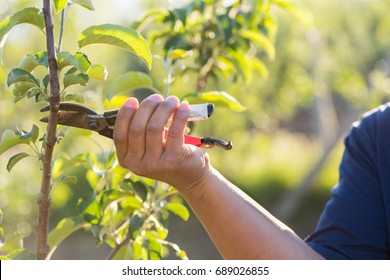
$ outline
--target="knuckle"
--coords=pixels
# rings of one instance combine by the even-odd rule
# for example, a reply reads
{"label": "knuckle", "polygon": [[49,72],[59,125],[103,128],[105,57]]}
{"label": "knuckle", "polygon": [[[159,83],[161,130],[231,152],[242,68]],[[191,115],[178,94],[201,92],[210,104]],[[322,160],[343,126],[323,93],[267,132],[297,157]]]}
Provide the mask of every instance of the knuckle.
{"label": "knuckle", "polygon": [[168,137],[174,138],[178,138],[183,137],[183,135],[182,131],[179,127],[172,125],[169,129],[168,133]]}
{"label": "knuckle", "polygon": [[161,125],[156,122],[149,122],[146,128],[147,132],[147,133],[152,134],[156,134],[161,133],[162,129]]}
{"label": "knuckle", "polygon": [[131,126],[129,129],[129,135],[135,137],[133,136],[138,136],[142,134],[143,130],[141,127],[137,126]]}

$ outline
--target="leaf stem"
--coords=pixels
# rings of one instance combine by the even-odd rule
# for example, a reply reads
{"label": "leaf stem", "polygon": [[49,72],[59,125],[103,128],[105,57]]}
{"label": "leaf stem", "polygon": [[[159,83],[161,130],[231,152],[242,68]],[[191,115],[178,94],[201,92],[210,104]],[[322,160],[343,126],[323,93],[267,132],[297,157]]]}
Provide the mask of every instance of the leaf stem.
{"label": "leaf stem", "polygon": [[59,40],[57,50],[57,52],[60,52],[62,48],[62,44],[65,27],[65,23],[67,18],[70,7],[70,6],[67,5],[67,7],[61,11],[61,18],[60,29]]}
{"label": "leaf stem", "polygon": [[46,39],[48,55],[48,59],[50,78],[50,84],[51,92],[49,98],[50,109],[48,127],[46,137],[46,143],[42,159],[43,173],[42,171],[41,187],[38,202],[38,218],[36,226],[36,251],[37,259],[42,260],[46,259],[49,251],[49,247],[47,243],[48,237],[49,209],[51,202],[50,193],[52,185],[52,178],[51,174],[52,168],[52,160],[54,148],[56,141],[56,128],[58,120],[58,114],[60,99],[60,89],[58,67],[57,67],[55,46],[54,39],[54,28],[51,10],[51,0],[43,0],[43,10],[46,28]]}

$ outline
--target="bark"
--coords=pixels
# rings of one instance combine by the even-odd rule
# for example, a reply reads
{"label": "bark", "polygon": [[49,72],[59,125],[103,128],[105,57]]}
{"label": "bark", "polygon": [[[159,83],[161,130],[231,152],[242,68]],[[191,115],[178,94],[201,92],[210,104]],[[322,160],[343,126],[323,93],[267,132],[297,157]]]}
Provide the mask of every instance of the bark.
{"label": "bark", "polygon": [[51,174],[52,168],[52,162],[53,152],[56,141],[56,128],[58,120],[57,112],[58,113],[60,98],[60,90],[58,68],[56,60],[56,55],[54,39],[54,29],[51,10],[51,0],[43,0],[43,11],[45,20],[48,57],[50,80],[50,89],[49,102],[50,106],[49,119],[46,137],[45,149],[41,160],[43,167],[40,193],[38,200],[38,220],[36,226],[36,249],[37,259],[42,260],[46,258],[49,251],[49,247],[47,243],[48,239],[49,217],[49,211],[51,202],[50,193],[52,185],[52,178]]}

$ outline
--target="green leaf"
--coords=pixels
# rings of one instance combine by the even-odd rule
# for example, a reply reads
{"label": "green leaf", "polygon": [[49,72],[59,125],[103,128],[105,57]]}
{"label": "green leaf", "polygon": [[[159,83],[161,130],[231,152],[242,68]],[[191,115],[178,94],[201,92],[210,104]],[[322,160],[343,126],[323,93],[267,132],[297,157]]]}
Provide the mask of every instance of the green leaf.
{"label": "green leaf", "polygon": [[77,176],[62,176],[59,180],[59,182],[64,183],[71,183],[76,184],[78,180]]}
{"label": "green leaf", "polygon": [[113,80],[109,85],[106,91],[106,97],[110,100],[114,96],[119,93],[131,91],[142,88],[149,88],[153,89],[153,82],[150,77],[146,74],[142,72],[137,72],[133,71],[124,74]]}
{"label": "green leaf", "polygon": [[10,71],[10,72],[7,79],[7,85],[9,86],[15,83],[20,82],[25,82],[32,83],[39,87],[40,85],[40,83],[32,74],[25,70],[20,68],[15,68]]}
{"label": "green leaf", "polygon": [[36,56],[32,54],[26,54],[23,58],[18,67],[19,68],[26,70],[26,71],[31,73],[39,64],[37,61]]}
{"label": "green leaf", "polygon": [[189,218],[190,214],[188,210],[184,205],[177,203],[167,203],[164,208],[177,215],[180,217],[185,221],[187,221]]}
{"label": "green leaf", "polygon": [[35,84],[27,82],[17,82],[14,87],[13,92],[13,94],[15,98],[14,102],[16,103],[18,101],[24,98],[28,95],[28,93],[34,89],[40,89]]}
{"label": "green leaf", "polygon": [[35,260],[37,259],[35,254],[28,250],[24,249],[18,249],[13,251],[7,256],[7,257],[12,260]]}
{"label": "green leaf", "polygon": [[190,94],[185,96],[184,99],[188,101],[190,103],[196,104],[205,103],[213,103],[215,106],[226,107],[234,111],[238,112],[242,112],[246,110],[246,107],[242,105],[239,101],[232,96],[225,92],[219,91],[210,91],[208,92],[203,92],[196,94]]}
{"label": "green leaf", "polygon": [[5,131],[3,134],[2,142],[0,144],[0,155],[4,153],[6,151],[17,145],[22,144],[27,144],[29,143],[29,139],[23,139],[15,135],[14,137],[4,137],[4,134],[8,132]]}
{"label": "green leaf", "polygon": [[3,233],[3,213],[1,209],[0,210],[0,237],[2,237]]}
{"label": "green leaf", "polygon": [[238,33],[243,37],[250,40],[251,42],[256,44],[263,48],[266,53],[267,53],[268,57],[272,60],[275,58],[275,54],[276,52],[275,47],[272,41],[267,37],[263,34],[259,32],[251,30],[242,30]]}
{"label": "green leaf", "polygon": [[236,50],[231,49],[228,51],[231,57],[232,58],[230,58],[235,66],[235,70],[243,77],[246,82],[250,81],[251,75],[252,74],[250,70],[248,62],[244,55]]}
{"label": "green leaf", "polygon": [[180,49],[176,49],[171,52],[170,52],[168,56],[171,60],[175,60],[187,58],[187,57],[192,56],[193,52],[190,50],[191,51]]}
{"label": "green leaf", "polygon": [[68,2],[68,0],[53,0],[54,2],[55,9],[56,13],[58,13],[63,9],[64,9]]}
{"label": "green leaf", "polygon": [[152,56],[147,41],[136,31],[130,28],[118,25],[106,24],[102,25],[92,26],[83,31],[79,36],[78,40],[78,44],[80,49],[92,44],[106,44],[111,45],[122,48],[130,52],[135,54],[145,61],[145,62],[150,70],[152,66]]}
{"label": "green leaf", "polygon": [[28,140],[34,143],[35,143],[38,138],[39,134],[39,128],[34,124],[30,132],[21,131],[20,138],[24,140]]}
{"label": "green leaf", "polygon": [[142,226],[144,223],[144,217],[143,217],[138,214],[134,214],[130,219],[130,224],[129,233],[130,238],[135,239],[137,235],[138,231]]}
{"label": "green leaf", "polygon": [[103,65],[92,65],[87,72],[87,75],[91,78],[92,78],[103,81],[106,80],[108,73],[106,67]]}
{"label": "green leaf", "polygon": [[86,86],[89,80],[89,79],[88,75],[81,73],[77,74],[65,74],[63,80],[64,85],[64,89],[70,86],[80,84],[78,85],[85,86]]}
{"label": "green leaf", "polygon": [[92,193],[80,199],[78,203],[78,207],[83,216],[84,220],[94,225],[98,224],[102,216],[102,211],[101,207],[99,203],[96,199],[96,195]]}
{"label": "green leaf", "polygon": [[149,240],[148,241],[148,247],[149,259],[152,260],[161,260],[163,253],[163,246],[157,240],[151,239]]}
{"label": "green leaf", "polygon": [[306,27],[309,27],[313,25],[313,15],[306,7],[297,5],[297,4],[290,0],[272,0],[273,4],[274,4],[285,10],[302,22]]}
{"label": "green leaf", "polygon": [[77,60],[77,65],[75,65],[77,69],[81,72],[85,74],[90,69],[91,65],[91,63],[88,58],[86,54],[79,52],[78,52],[74,54],[74,56]]}
{"label": "green leaf", "polygon": [[48,244],[50,247],[49,257],[53,253],[61,242],[70,235],[76,231],[88,225],[81,216],[74,216],[76,217],[71,217],[62,219],[57,225],[48,235]]}
{"label": "green leaf", "polygon": [[0,49],[4,45],[7,33],[11,31],[14,26],[25,23],[33,25],[37,27],[43,31],[45,27],[44,17],[42,12],[38,8],[30,7],[19,11],[12,15],[13,16],[8,17],[0,23]]}
{"label": "green leaf", "polygon": [[261,77],[267,78],[269,76],[269,72],[267,67],[264,62],[259,59],[255,58],[253,58],[249,60],[249,62],[254,70],[261,75]]}
{"label": "green leaf", "polygon": [[15,165],[21,160],[25,158],[30,156],[29,154],[25,153],[20,153],[11,157],[8,162],[7,167],[8,172],[10,172]]}
{"label": "green leaf", "polygon": [[73,3],[76,4],[77,4],[89,10],[94,10],[95,8],[93,4],[92,0],[74,0]]}
{"label": "green leaf", "polygon": [[5,252],[11,252],[15,250],[22,249],[23,247],[23,236],[22,232],[18,231],[17,231],[13,233],[9,235],[8,235],[4,243],[1,247],[0,245],[0,251]]}
{"label": "green leaf", "polygon": [[73,55],[71,53],[67,52],[59,52],[57,56],[57,61],[59,70],[61,70],[68,66],[74,66],[72,69],[76,70],[77,69],[81,72],[85,74],[88,72],[91,66],[91,63],[88,58],[86,54],[79,52],[78,52]]}
{"label": "green leaf", "polygon": [[[61,102],[62,101],[68,102],[69,101],[74,101],[78,103],[85,103],[85,97],[84,95],[80,93],[75,93],[77,94],[66,94]],[[77,130],[78,134],[78,136],[80,136],[82,135],[78,132],[82,132],[79,130]],[[91,134],[86,134],[84,135],[88,136]],[[85,132],[87,131],[82,131]]]}
{"label": "green leaf", "polygon": [[71,53],[64,51],[63,52],[59,52],[57,55],[57,59],[58,69],[61,70],[66,67],[71,65],[75,66],[79,63],[78,62],[77,58],[72,55]]}

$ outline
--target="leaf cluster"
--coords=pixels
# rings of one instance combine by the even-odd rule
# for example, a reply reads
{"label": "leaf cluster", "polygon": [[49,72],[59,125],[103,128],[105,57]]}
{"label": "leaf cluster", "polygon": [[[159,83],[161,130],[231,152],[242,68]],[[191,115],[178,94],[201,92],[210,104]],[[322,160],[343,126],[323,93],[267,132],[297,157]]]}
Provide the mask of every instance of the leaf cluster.
{"label": "leaf cluster", "polygon": [[164,224],[169,218],[169,213],[175,214],[187,221],[190,215],[187,209],[178,199],[174,189],[164,184],[148,179],[135,176],[119,166],[116,157],[115,153],[105,154],[98,157],[90,152],[71,158],[64,157],[56,161],[53,171],[55,177],[75,182],[73,178],[65,175],[68,168],[78,166],[86,171],[86,178],[92,189],[78,200],[77,207],[79,214],[75,216],[64,218],[49,234],[49,243],[52,254],[63,240],[72,233],[80,229],[85,229],[92,233],[98,245],[107,243],[113,250],[108,258],[113,259],[160,259],[167,255],[171,248],[180,258],[186,258],[185,254],[178,245],[167,241],[168,230]]}

